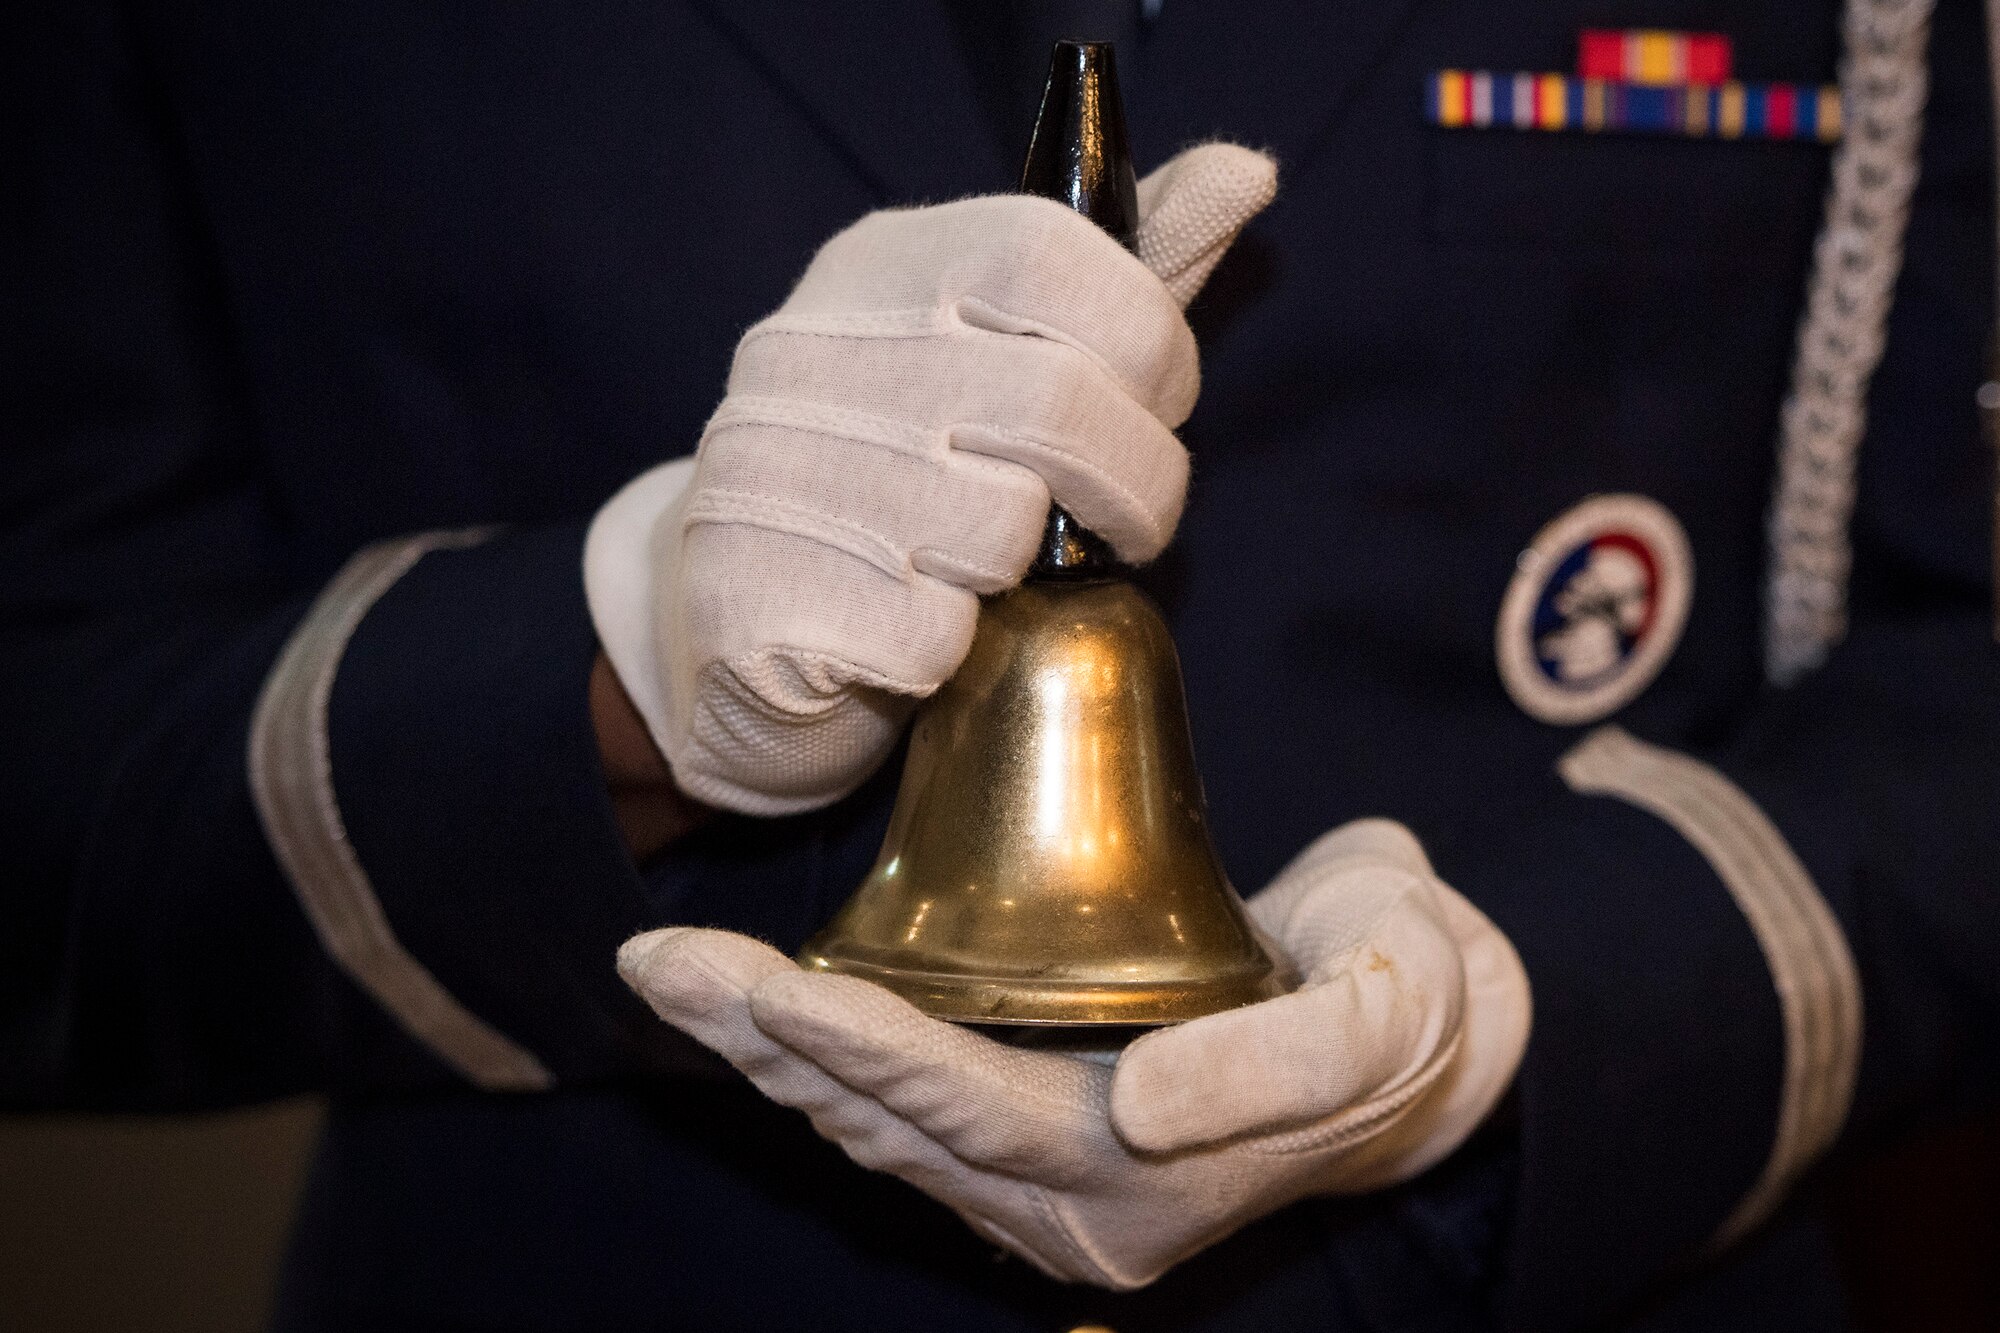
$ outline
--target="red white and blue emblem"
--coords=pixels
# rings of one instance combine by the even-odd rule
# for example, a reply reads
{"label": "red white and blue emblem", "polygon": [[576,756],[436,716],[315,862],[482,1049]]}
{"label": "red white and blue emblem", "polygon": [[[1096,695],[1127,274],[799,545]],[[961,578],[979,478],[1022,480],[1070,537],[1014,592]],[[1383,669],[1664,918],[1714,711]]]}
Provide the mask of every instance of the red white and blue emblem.
{"label": "red white and blue emblem", "polygon": [[1637,697],[1654,679],[1679,642],[1692,596],[1693,563],[1684,531],[1668,510],[1642,495],[1608,495],[1588,498],[1546,526],[1520,556],[1496,624],[1496,653],[1501,677],[1513,701],[1534,718],[1562,726],[1598,721]]}

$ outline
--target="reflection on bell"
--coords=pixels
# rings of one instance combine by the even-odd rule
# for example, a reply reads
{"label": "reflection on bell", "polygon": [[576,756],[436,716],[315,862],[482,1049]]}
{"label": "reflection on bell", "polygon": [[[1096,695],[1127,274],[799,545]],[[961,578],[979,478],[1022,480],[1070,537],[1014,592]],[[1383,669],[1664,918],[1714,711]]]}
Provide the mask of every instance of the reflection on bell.
{"label": "reflection on bell", "polygon": [[1283,993],[1291,981],[1260,941],[1220,866],[1208,835],[1175,654],[1167,629],[1141,592],[1121,578],[1031,581],[985,605],[969,655],[957,674],[918,714],[891,824],[875,867],[855,896],[800,956],[807,966],[856,975],[889,987],[934,1017],[982,1023],[1147,1025],[1178,1021]]}
{"label": "reflection on bell", "polygon": [[[872,873],[832,922],[799,955],[805,966],[859,976],[886,986],[933,1016],[965,1022],[1035,1025],[1134,1026],[1176,1022],[1281,994],[1295,981],[1257,934],[1223,872],[1208,836],[1177,659],[1166,627],[1142,594],[1120,576],[1108,547],[1060,508],[1054,508],[1028,582],[984,605],[971,649],[956,675],[918,712],[891,825]],[[1109,44],[1059,42],[1021,183],[1024,191],[1064,201],[1130,245],[1138,200]]]}

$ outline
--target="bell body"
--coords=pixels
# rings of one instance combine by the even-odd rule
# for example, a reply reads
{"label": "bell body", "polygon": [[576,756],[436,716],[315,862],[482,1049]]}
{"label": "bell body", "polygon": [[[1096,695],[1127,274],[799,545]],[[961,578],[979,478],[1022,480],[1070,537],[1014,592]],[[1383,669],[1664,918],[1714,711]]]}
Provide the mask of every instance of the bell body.
{"label": "bell body", "polygon": [[[833,921],[801,951],[802,964],[878,982],[937,1018],[991,1024],[1126,1027],[1176,1022],[1281,994],[1295,980],[1257,933],[1223,872],[1208,836],[1177,658],[1165,624],[1140,592],[1121,577],[1108,546],[1059,507],[1052,509],[1039,556],[1025,583],[986,602],[968,655],[958,671],[917,714],[891,824],[873,871]],[[1109,44],[1058,42],[1021,185],[1024,191],[1066,202],[1128,245],[1137,216],[1137,195]]]}
{"label": "bell body", "polygon": [[1142,593],[1121,578],[1031,581],[986,603],[966,662],[918,714],[890,827],[873,871],[835,919],[800,955],[805,965],[877,981],[940,1019],[997,1024],[1146,1025],[1179,1021],[1283,993],[1293,981],[1260,939],[1219,864],[1208,835],[1176,655],[1166,627]]}

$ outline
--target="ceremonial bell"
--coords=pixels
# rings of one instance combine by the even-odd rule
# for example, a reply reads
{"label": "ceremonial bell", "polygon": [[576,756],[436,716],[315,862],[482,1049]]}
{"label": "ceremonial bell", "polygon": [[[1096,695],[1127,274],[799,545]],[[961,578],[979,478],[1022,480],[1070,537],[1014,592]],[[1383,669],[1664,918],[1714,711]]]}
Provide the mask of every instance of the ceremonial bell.
{"label": "ceremonial bell", "polygon": [[[1026,582],[985,602],[969,654],[954,677],[917,712],[893,817],[874,869],[832,922],[801,951],[802,964],[879,982],[933,1016],[976,1024],[1153,1025],[1180,1021],[1280,994],[1295,980],[1253,927],[1219,862],[1208,833],[1176,652],[1158,612],[1120,572],[1106,544],[1056,507]],[[1067,202],[1129,245],[1138,208],[1110,44],[1059,42],[1022,178],[1022,190]]]}

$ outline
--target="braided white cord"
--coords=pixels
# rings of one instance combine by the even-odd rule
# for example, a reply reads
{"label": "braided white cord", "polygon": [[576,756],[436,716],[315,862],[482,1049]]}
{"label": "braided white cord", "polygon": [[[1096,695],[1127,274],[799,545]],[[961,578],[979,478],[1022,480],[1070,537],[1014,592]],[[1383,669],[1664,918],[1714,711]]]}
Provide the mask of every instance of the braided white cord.
{"label": "braided white cord", "polygon": [[1771,563],[1767,600],[1766,669],[1769,680],[1786,685],[1818,665],[1845,631],[1847,581],[1851,559],[1848,527],[1854,503],[1856,453],[1865,427],[1867,386],[1884,350],[1885,326],[1901,261],[1910,198],[1915,185],[1927,80],[1925,48],[1933,0],[1848,0],[1844,21],[1845,50],[1840,71],[1845,132],[1834,154],[1825,222],[1816,245],[1789,396],[1781,412],[1777,479],[1769,529]]}

